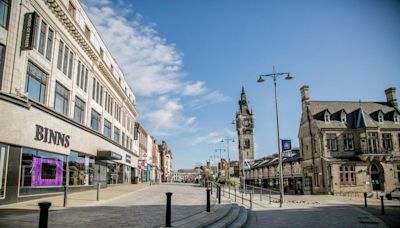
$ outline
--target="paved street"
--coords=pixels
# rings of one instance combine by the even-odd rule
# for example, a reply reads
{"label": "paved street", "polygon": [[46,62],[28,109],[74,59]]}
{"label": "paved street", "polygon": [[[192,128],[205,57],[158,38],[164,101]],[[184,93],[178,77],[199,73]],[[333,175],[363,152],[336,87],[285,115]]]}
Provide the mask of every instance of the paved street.
{"label": "paved street", "polygon": [[[162,184],[160,185],[150,186],[133,192],[124,194],[119,197],[88,205],[56,211],[52,211],[49,216],[49,227],[145,227],[156,227],[164,224],[165,218],[165,207],[166,199],[165,192],[173,192],[172,201],[172,220],[175,221],[189,216],[205,210],[206,195],[204,188],[197,187],[197,185],[183,184]],[[38,221],[38,212],[28,214],[15,216],[9,215],[1,216],[0,221],[0,227],[37,227]]]}

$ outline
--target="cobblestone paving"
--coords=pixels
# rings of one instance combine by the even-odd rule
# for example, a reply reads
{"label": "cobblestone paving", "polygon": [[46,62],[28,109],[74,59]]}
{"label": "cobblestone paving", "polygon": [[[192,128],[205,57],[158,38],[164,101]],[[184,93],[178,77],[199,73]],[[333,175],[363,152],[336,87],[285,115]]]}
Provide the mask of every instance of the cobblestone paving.
{"label": "cobblestone paving", "polygon": [[[88,206],[71,208],[65,210],[49,212],[49,227],[151,227],[156,227],[164,224],[165,218],[165,209],[166,199],[165,192],[173,192],[172,201],[172,222],[200,212],[205,210],[206,194],[204,188],[197,187],[196,185],[178,184],[161,184],[138,190],[134,192],[126,194],[116,198],[93,204]],[[10,215],[0,218],[0,227],[37,227],[39,214],[35,213],[26,215],[14,216]]]}

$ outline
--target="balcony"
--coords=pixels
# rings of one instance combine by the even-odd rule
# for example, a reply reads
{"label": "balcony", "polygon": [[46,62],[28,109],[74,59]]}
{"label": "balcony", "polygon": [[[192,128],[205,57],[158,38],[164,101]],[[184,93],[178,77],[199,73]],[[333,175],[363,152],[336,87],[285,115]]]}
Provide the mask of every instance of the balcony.
{"label": "balcony", "polygon": [[366,161],[371,161],[375,159],[381,161],[388,161],[390,158],[392,154],[393,149],[379,148],[370,149],[368,148],[359,148],[355,150],[356,154],[361,160]]}

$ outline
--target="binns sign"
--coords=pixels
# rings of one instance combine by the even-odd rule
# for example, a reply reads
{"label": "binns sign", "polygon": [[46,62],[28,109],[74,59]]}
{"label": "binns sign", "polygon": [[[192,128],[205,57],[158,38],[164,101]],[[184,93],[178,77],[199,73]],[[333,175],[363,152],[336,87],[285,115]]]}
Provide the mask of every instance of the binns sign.
{"label": "binns sign", "polygon": [[60,145],[66,148],[70,147],[70,136],[51,129],[44,127],[40,125],[36,124],[35,126],[36,126],[35,140],[40,141],[51,144]]}

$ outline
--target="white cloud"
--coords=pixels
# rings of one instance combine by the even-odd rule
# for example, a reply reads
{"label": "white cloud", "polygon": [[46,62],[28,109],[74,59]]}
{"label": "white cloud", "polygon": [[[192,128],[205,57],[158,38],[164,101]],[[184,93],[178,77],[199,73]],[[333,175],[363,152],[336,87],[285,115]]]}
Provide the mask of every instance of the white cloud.
{"label": "white cloud", "polygon": [[224,129],[220,131],[214,131],[210,132],[205,135],[202,135],[195,137],[192,143],[193,145],[204,144],[214,144],[221,143],[221,140],[227,137],[234,138],[235,138],[236,134],[236,132],[229,129]]}
{"label": "white cloud", "polygon": [[[142,20],[142,15],[134,11],[131,5],[120,1],[114,2],[107,0],[85,0],[84,5],[86,10],[108,48],[122,69],[126,80],[138,98],[137,100],[140,119],[151,135],[167,135],[185,132],[192,132],[196,130],[196,117],[183,115],[185,108],[200,108],[209,104],[231,100],[219,91],[209,91],[203,81],[185,81],[183,70],[183,53],[179,52],[174,44],[170,44],[163,38],[159,36],[154,23],[145,24]],[[186,97],[185,101],[190,103],[183,106],[181,98]]]}

